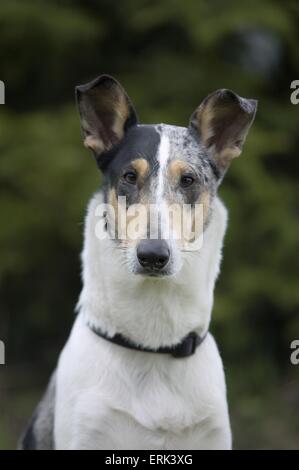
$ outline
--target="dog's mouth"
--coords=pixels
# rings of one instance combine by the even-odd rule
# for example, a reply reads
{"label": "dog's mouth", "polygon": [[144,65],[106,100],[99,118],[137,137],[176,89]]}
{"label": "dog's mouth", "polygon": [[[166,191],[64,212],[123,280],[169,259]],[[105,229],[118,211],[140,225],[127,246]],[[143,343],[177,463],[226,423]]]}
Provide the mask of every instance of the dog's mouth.
{"label": "dog's mouth", "polygon": [[167,264],[162,267],[146,266],[142,266],[138,260],[136,258],[136,261],[133,268],[133,272],[134,274],[143,278],[158,279],[165,279],[171,277],[174,273],[174,267],[172,259],[169,260]]}
{"label": "dog's mouth", "polygon": [[172,273],[169,269],[161,271],[159,271],[148,269],[144,269],[140,267],[141,268],[137,268],[134,272],[134,274],[144,277],[160,279],[160,278],[164,278],[168,277],[172,275]]}

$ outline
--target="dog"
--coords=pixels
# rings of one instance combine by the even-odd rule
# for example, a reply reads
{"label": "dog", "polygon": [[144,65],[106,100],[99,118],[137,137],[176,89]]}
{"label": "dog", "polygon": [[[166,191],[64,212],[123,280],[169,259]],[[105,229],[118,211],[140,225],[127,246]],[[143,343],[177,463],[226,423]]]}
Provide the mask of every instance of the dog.
{"label": "dog", "polygon": [[[256,113],[257,101],[240,97],[230,90],[222,89],[208,95],[192,114],[188,127],[168,125],[140,125],[131,101],[121,85],[109,75],[102,75],[91,82],[75,89],[85,147],[91,150],[103,177],[103,189],[93,197],[87,210],[84,247],[82,255],[83,285],[77,308],[78,313],[70,336],[63,350],[47,390],[22,438],[20,449],[181,449],[232,449],[232,439],[222,361],[215,342],[209,330],[215,281],[219,273],[223,240],[227,223],[227,211],[217,195],[217,190],[232,160],[239,155]],[[173,237],[179,230],[176,212],[167,236],[165,228],[169,219],[169,207],[174,204],[178,209],[188,205],[192,228],[200,218],[200,228],[183,236]],[[139,222],[138,236],[119,237],[120,228],[119,215],[126,216],[125,229],[134,218],[127,213],[140,204],[145,210]],[[150,237],[147,216],[154,205],[156,237]],[[195,239],[199,239],[202,234],[202,244],[193,249]],[[201,217],[194,211],[197,204],[202,208]],[[105,207],[99,217],[98,207]],[[97,236],[99,226],[102,236]],[[119,198],[126,201],[119,205]]]}

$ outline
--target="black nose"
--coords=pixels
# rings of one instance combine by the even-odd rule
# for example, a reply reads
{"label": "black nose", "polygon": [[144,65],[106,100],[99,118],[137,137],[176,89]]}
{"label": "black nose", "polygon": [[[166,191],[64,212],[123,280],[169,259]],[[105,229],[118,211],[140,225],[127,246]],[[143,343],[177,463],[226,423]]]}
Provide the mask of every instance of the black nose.
{"label": "black nose", "polygon": [[141,266],[146,269],[151,270],[157,271],[161,270],[165,267],[169,260],[170,255],[170,251],[167,244],[164,240],[142,240],[137,249],[137,257]]}

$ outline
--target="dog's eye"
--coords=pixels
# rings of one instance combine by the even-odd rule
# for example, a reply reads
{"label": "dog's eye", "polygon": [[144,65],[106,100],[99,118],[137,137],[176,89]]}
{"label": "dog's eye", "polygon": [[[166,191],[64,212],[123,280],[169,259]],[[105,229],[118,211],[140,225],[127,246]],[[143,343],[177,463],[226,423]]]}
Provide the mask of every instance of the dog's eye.
{"label": "dog's eye", "polygon": [[127,183],[132,184],[136,184],[137,178],[137,174],[132,171],[126,171],[128,172],[124,173],[123,178]]}
{"label": "dog's eye", "polygon": [[194,178],[192,176],[188,175],[182,175],[180,181],[180,183],[181,187],[185,188],[191,186],[194,182]]}

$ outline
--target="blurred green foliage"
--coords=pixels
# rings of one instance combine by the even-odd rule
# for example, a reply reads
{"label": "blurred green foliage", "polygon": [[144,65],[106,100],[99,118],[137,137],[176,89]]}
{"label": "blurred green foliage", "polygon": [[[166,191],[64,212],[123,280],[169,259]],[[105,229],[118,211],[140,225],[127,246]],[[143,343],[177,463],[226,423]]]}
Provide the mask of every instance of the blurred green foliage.
{"label": "blurred green foliage", "polygon": [[241,95],[259,99],[259,108],[256,121],[247,141],[242,157],[233,163],[220,191],[222,197],[229,209],[230,221],[225,243],[222,272],[217,285],[212,326],[225,362],[230,407],[236,448],[299,448],[299,368],[290,364],[290,342],[299,335],[298,234],[298,188],[299,106],[290,104],[290,82],[299,78],[299,4],[294,0],[211,1],[147,0],[80,0],[2,0],[0,6],[0,79],[6,83],[6,105],[0,107],[0,205],[2,222],[0,226],[0,338],[7,343],[7,365],[0,368],[0,448],[14,448],[19,433],[44,387],[73,321],[73,311],[80,289],[79,254],[82,242],[82,227],[87,200],[100,183],[100,176],[90,156],[82,147],[78,118],[73,99],[74,86],[105,72],[115,75],[128,90],[143,123],[163,122],[186,125],[193,110],[208,93],[218,88],[229,87]]}

